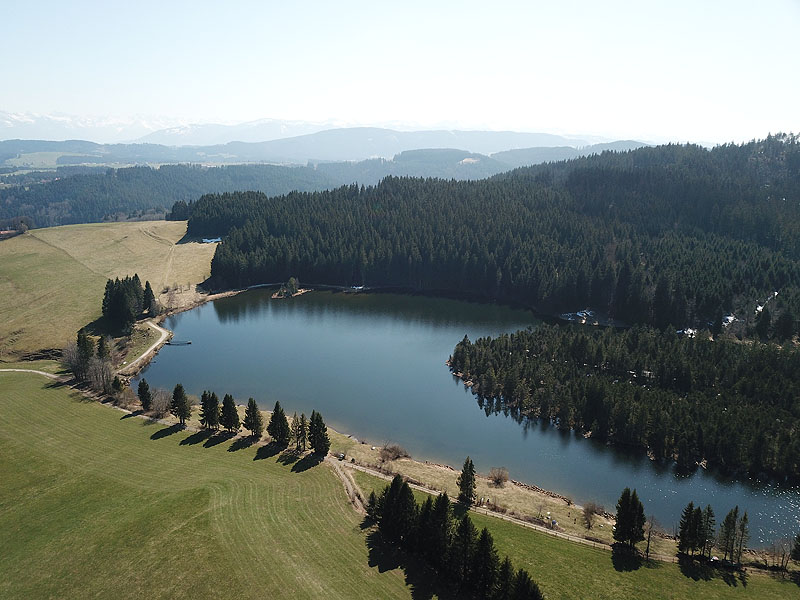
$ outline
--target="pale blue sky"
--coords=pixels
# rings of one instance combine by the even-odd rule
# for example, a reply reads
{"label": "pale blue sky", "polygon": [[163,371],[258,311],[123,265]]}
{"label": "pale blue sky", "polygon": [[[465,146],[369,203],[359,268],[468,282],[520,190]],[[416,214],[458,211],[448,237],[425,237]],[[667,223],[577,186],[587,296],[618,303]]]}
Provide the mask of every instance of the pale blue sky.
{"label": "pale blue sky", "polygon": [[153,115],[198,122],[237,122],[267,117],[319,121],[331,119],[352,124],[404,123],[409,125],[593,134],[616,138],[716,142],[745,140],[777,131],[800,131],[800,0],[686,1],[433,2],[346,2],[167,2],[63,2],[3,0],[0,21],[0,110],[101,116]]}

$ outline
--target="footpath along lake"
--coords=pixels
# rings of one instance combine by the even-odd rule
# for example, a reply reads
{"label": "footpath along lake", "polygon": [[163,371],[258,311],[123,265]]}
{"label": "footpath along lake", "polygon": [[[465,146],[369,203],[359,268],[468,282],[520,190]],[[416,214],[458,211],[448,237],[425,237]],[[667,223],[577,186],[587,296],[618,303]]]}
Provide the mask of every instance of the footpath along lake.
{"label": "footpath along lake", "polygon": [[192,340],[191,346],[165,346],[142,374],[152,386],[171,390],[180,381],[191,394],[199,395],[205,389],[232,394],[240,404],[252,396],[267,410],[279,399],[288,415],[319,410],[329,426],[375,445],[391,442],[402,444],[415,459],[449,464],[458,469],[467,455],[472,457],[479,472],[486,473],[493,466],[506,466],[513,478],[570,496],[578,503],[595,500],[612,512],[623,487],[636,487],[645,507],[668,531],[678,522],[682,508],[690,501],[713,506],[719,523],[734,504],[749,512],[752,547],[800,531],[800,487],[722,478],[701,469],[689,477],[677,476],[671,466],[652,463],[646,456],[609,447],[537,421],[523,425],[502,414],[486,415],[471,392],[452,376],[444,362],[465,334],[471,339],[536,326],[539,322],[527,311],[500,306],[418,296],[313,292],[288,300],[270,300],[271,290],[254,290],[206,304],[167,319],[165,326],[175,332],[175,340]]}

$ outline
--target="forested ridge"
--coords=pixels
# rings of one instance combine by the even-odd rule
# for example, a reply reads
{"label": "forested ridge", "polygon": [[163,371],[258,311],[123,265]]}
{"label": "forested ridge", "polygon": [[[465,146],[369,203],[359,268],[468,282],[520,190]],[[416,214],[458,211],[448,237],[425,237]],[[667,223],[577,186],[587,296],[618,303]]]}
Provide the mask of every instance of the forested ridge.
{"label": "forested ridge", "polygon": [[205,193],[240,190],[261,190],[270,194],[282,194],[294,190],[316,190],[335,186],[335,182],[322,173],[306,167],[291,167],[271,165],[235,165],[215,167],[205,167],[194,165],[164,165],[159,168],[134,167],[84,173],[76,169],[56,173],[60,178],[38,183],[20,182],[24,184],[0,189],[0,221],[21,217],[28,217],[33,226],[40,227],[118,219],[148,215],[152,218],[159,218],[177,201],[190,201]]}
{"label": "forested ridge", "polygon": [[688,469],[703,460],[724,470],[762,473],[793,478],[800,476],[800,352],[792,345],[783,348],[775,344],[743,343],[727,339],[692,338],[643,326],[622,330],[542,325],[534,330],[458,343],[450,359],[451,369],[471,385],[485,411],[507,411],[516,417],[552,420],[561,428],[589,433],[592,438],[647,449],[655,459],[676,458],[680,467]]}
{"label": "forested ridge", "polygon": [[[551,313],[591,306],[625,322],[679,327],[721,325],[723,314],[735,311],[743,333],[752,333],[758,306],[779,291],[769,305],[770,316],[790,321],[789,336],[797,330],[800,275],[800,149],[797,137],[781,135],[742,145],[727,145],[708,150],[692,145],[672,145],[601,155],[521,169],[486,180],[466,182],[388,177],[375,187],[347,186],[328,191],[271,197],[252,192],[204,196],[191,206],[190,235],[226,235],[212,262],[212,281],[219,286],[238,286],[297,277],[302,281],[346,285],[393,286],[427,291],[477,294],[492,299],[520,302]],[[767,337],[775,333],[770,326],[763,329]]]}

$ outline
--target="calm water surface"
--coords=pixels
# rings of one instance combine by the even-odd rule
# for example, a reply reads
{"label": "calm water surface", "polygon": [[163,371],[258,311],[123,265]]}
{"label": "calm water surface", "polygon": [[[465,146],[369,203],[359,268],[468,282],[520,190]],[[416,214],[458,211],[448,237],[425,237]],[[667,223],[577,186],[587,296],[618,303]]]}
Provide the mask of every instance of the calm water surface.
{"label": "calm water surface", "polygon": [[271,300],[268,290],[256,290],[210,303],[168,319],[165,325],[174,331],[176,340],[192,340],[192,346],[165,346],[143,374],[152,386],[170,389],[180,381],[190,393],[198,395],[205,389],[231,394],[242,404],[252,395],[267,410],[279,399],[288,414],[320,410],[329,426],[375,445],[397,441],[416,458],[460,466],[469,454],[481,473],[495,466],[507,466],[512,477],[571,496],[578,503],[594,499],[612,511],[623,487],[636,487],[648,514],[653,514],[668,529],[677,524],[682,508],[690,501],[714,507],[718,523],[734,504],[749,512],[752,545],[795,534],[800,527],[800,488],[726,479],[702,470],[689,477],[676,476],[671,466],[653,464],[643,455],[617,450],[535,421],[524,426],[501,414],[487,416],[470,392],[450,374],[445,362],[456,344],[466,334],[472,339],[537,325],[538,321],[526,311],[497,306],[415,296],[314,292],[289,300]]}

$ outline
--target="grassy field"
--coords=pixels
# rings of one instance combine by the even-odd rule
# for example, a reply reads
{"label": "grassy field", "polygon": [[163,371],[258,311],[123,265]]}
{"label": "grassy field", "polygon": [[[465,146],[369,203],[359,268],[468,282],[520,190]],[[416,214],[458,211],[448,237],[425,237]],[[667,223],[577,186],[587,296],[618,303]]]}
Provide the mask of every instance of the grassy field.
{"label": "grassy field", "polygon": [[306,460],[296,463],[249,448],[241,448],[142,420],[83,399],[66,388],[54,388],[41,376],[0,373],[0,545],[0,598],[170,597],[293,598],[411,598],[401,569],[384,570],[372,565],[360,518],[348,502],[341,483],[326,465],[311,466]]}
{"label": "grassy field", "polygon": [[186,222],[151,221],[146,222],[90,224],[31,230],[24,235],[0,242],[0,315],[0,360],[9,360],[22,353],[47,348],[59,348],[72,339],[79,328],[92,322],[101,315],[101,304],[106,279],[138,273],[143,282],[149,279],[157,295],[167,286],[188,289],[206,278],[210,272],[210,263],[216,244],[178,243],[186,231]]}
{"label": "grassy field", "polygon": [[[677,564],[653,563],[638,566],[613,560],[610,552],[569,542],[492,517],[473,513],[471,518],[478,529],[487,527],[493,535],[500,557],[508,555],[517,567],[526,568],[538,582],[547,599],[591,598],[595,600],[643,599],[652,600],[660,599],[669,600],[700,598],[707,600],[721,600],[730,598],[783,599],[800,597],[800,587],[797,583],[753,571],[742,577],[710,571],[704,572],[696,570],[683,572]],[[356,482],[366,494],[373,490],[377,493],[387,485],[386,481],[354,469],[353,475]],[[425,494],[414,491],[418,502],[423,502]]]}

